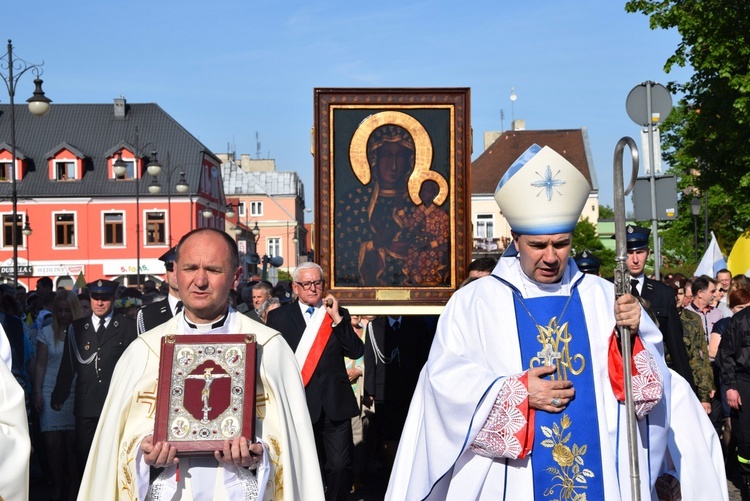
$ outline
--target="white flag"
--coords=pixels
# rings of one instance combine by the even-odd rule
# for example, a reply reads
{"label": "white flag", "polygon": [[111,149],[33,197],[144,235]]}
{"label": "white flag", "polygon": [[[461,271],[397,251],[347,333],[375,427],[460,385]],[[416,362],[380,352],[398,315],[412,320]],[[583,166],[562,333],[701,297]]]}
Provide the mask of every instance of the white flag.
{"label": "white flag", "polygon": [[719,270],[727,268],[727,264],[713,232],[711,232],[712,239],[709,246],[699,264],[695,272],[696,276],[706,275],[712,277],[716,277],[716,274]]}

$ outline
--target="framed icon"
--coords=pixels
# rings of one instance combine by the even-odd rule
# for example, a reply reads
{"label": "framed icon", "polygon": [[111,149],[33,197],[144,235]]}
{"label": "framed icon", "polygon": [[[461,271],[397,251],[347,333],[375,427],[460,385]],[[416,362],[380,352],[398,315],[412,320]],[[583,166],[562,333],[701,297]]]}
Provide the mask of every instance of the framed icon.
{"label": "framed icon", "polygon": [[439,310],[458,287],[470,260],[469,170],[471,149],[471,133],[469,123],[469,89],[316,89],[314,143],[316,177],[316,247],[329,289],[349,306],[372,311],[384,306],[390,312],[413,312],[414,308],[435,307]]}

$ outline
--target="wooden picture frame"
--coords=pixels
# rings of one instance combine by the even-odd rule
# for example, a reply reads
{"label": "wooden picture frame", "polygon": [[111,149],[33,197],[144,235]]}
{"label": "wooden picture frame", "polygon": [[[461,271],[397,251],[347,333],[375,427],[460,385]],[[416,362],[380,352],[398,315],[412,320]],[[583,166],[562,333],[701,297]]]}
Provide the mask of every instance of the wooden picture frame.
{"label": "wooden picture frame", "polygon": [[316,190],[316,260],[324,270],[328,289],[353,311],[400,313],[438,313],[465,277],[470,257],[470,191],[469,172],[471,149],[469,88],[425,89],[320,89],[314,90],[315,110],[314,147]]}
{"label": "wooden picture frame", "polygon": [[244,437],[252,442],[255,438],[256,364],[257,357],[255,336],[251,334],[211,334],[207,335],[170,335],[162,338],[154,436],[154,443],[165,440],[177,447],[179,456],[213,455],[214,451],[223,449],[224,440],[231,440],[237,437]]}

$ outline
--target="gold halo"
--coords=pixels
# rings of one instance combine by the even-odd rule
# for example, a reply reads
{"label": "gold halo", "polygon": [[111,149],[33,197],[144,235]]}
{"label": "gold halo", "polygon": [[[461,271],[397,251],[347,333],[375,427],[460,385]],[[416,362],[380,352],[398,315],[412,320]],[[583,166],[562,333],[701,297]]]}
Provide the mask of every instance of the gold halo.
{"label": "gold halo", "polygon": [[384,111],[368,116],[363,120],[355,131],[350,142],[349,155],[351,167],[358,180],[364,185],[368,184],[371,179],[371,167],[368,162],[367,155],[367,143],[372,132],[383,125],[397,125],[408,131],[414,140],[415,148],[415,165],[408,181],[408,189],[411,200],[418,206],[422,203],[419,193],[422,182],[429,179],[435,181],[439,186],[439,192],[434,201],[435,205],[440,205],[446,200],[448,189],[447,181],[438,173],[430,170],[433,153],[432,146],[428,133],[419,121],[407,114],[396,111]]}

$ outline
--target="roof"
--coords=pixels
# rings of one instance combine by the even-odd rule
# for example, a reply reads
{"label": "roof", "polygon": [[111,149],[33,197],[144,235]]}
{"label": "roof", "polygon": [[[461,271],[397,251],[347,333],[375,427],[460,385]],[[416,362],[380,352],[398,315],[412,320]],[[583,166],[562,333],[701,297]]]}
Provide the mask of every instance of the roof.
{"label": "roof", "polygon": [[565,158],[581,171],[591,185],[594,192],[598,191],[598,184],[591,154],[586,126],[579,129],[505,131],[472,163],[471,172],[472,194],[493,194],[501,178],[518,157],[534,144],[544,147],[549,146]]}
{"label": "roof", "polygon": [[244,172],[235,162],[227,162],[222,165],[222,175],[224,187],[224,192],[226,197],[241,195],[296,196],[304,199],[303,184],[296,172],[256,171]]}
{"label": "roof", "polygon": [[[26,158],[25,176],[17,184],[18,197],[92,197],[97,196],[134,197],[134,183],[107,179],[107,158],[120,147],[135,144],[138,129],[138,148],[147,155],[155,149],[163,169],[158,178],[164,195],[183,196],[198,193],[202,161],[206,154],[220,164],[214,154],[155,103],[127,104],[125,118],[115,118],[114,104],[53,104],[46,116],[38,117],[31,114],[26,106],[17,105],[15,110],[17,154],[21,150]],[[58,151],[62,146],[83,156],[84,172],[81,180],[61,182],[49,179],[47,166],[48,156]],[[0,143],[10,144],[10,105],[0,105]],[[184,170],[190,188],[187,194],[178,194],[175,188],[179,170]],[[139,186],[140,195],[148,195],[148,185],[152,179],[144,169]],[[0,198],[11,197],[11,183],[0,183]],[[169,186],[165,179],[168,165],[172,171]]]}

